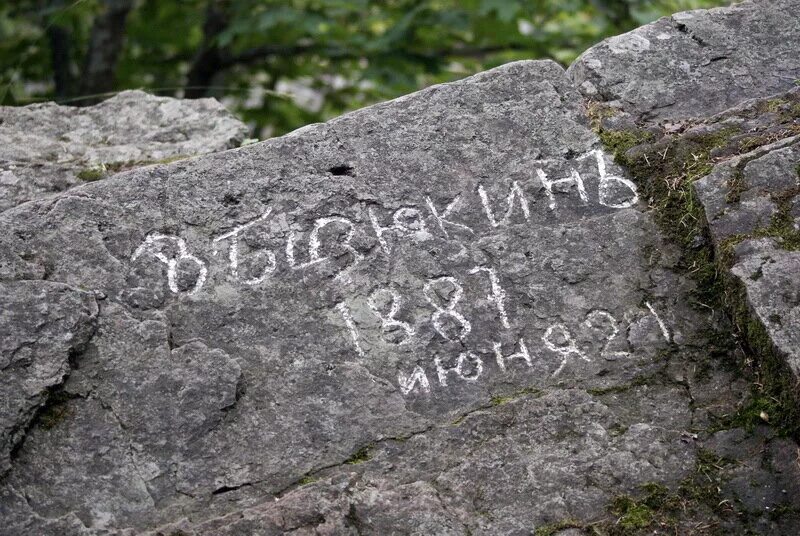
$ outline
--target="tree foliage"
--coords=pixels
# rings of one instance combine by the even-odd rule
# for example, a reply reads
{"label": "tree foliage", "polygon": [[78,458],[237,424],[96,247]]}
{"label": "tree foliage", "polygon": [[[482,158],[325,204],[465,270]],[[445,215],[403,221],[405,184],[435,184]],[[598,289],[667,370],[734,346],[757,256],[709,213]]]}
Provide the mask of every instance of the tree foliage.
{"label": "tree foliage", "polygon": [[251,0],[20,0],[0,7],[0,104],[15,105],[50,99],[77,105],[88,104],[121,89],[140,88],[154,93],[190,97],[216,96],[255,128],[256,135],[278,134],[435,83],[452,80],[515,59],[550,58],[566,65],[591,44],[675,11],[726,4],[721,0]]}

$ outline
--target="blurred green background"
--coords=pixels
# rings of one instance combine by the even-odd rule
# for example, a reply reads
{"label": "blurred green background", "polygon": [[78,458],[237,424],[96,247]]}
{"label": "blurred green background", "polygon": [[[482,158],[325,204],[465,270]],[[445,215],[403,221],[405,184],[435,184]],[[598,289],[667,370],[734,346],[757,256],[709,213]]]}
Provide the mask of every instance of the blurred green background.
{"label": "blurred green background", "polygon": [[264,139],[435,83],[452,80],[516,59],[551,58],[566,66],[591,44],[677,11],[730,4],[720,0],[384,0],[18,0],[0,5],[0,105],[22,105],[51,99],[69,105],[88,105],[123,89],[143,89],[155,94],[185,97],[216,97],[253,128],[253,136]]}

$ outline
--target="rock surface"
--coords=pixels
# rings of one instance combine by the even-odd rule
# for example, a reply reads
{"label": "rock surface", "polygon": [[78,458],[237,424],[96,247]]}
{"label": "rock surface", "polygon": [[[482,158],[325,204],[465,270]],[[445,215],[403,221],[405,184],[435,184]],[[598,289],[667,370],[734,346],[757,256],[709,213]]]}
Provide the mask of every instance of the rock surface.
{"label": "rock surface", "polygon": [[628,33],[610,38],[586,51],[569,68],[570,75],[584,96],[591,100],[610,103],[639,121],[654,121],[704,118],[736,105],[746,99],[766,96],[786,90],[795,80],[800,79],[800,64],[796,58],[800,36],[800,0],[757,0],[743,2],[731,7],[683,12],[667,17]]}
{"label": "rock surface", "polygon": [[[685,179],[694,180],[693,188],[704,209],[703,216],[718,257],[732,256],[732,263],[724,268],[744,287],[746,306],[766,331],[768,343],[800,378],[800,282],[796,276],[800,260],[800,88],[795,87],[800,77],[800,62],[787,51],[800,49],[800,2],[743,3],[735,8],[679,14],[610,40],[586,52],[570,69],[570,75],[599,110],[603,125],[615,132],[632,132],[646,141],[628,155],[631,160],[639,159],[640,175],[647,180],[669,180],[676,185]],[[613,51],[624,43],[645,43],[632,69],[623,71],[635,51]],[[679,162],[688,173],[675,169],[655,171],[661,160]],[[676,65],[693,58],[698,69],[678,69]],[[618,83],[624,71],[635,82],[623,87]],[[722,59],[712,62],[700,61],[718,56]],[[748,27],[748,32],[737,32],[740,27]],[[716,114],[733,103],[737,105]]]}
{"label": "rock surface", "polygon": [[4,402],[0,409],[0,476],[10,469],[9,456],[12,450],[22,439],[35,413],[45,401],[48,389],[62,383],[70,368],[69,358],[82,350],[94,331],[98,309],[93,295],[59,283],[40,281],[16,281],[0,284],[0,323],[3,327],[0,337],[0,397]]}
{"label": "rock surface", "polygon": [[[748,140],[755,139],[757,147],[729,158],[721,156],[711,172],[695,183],[695,190],[704,207],[712,240],[720,253],[727,249],[733,249],[731,273],[745,289],[747,303],[752,313],[766,330],[770,343],[787,363],[796,376],[800,378],[800,258],[800,87],[785,94],[754,103],[761,113],[737,126],[749,127],[757,122],[771,126],[767,135],[755,128],[743,128]],[[753,105],[726,115],[722,123],[729,129],[738,122],[730,120],[754,109]],[[734,136],[716,151],[725,154],[727,147],[741,145],[741,139]]]}
{"label": "rock surface", "polygon": [[153,96],[140,91],[125,91],[95,106],[84,108],[61,106],[52,103],[38,104],[22,107],[0,107],[0,211],[30,200],[61,192],[87,181],[97,180],[118,170],[220,151],[238,146],[248,133],[248,128],[229,113],[215,99],[183,100]]}
{"label": "rock surface", "polygon": [[[32,396],[11,393],[12,408],[23,407],[2,421],[11,461],[0,483],[0,534],[529,534],[581,528],[651,532],[796,534],[799,525],[800,469],[792,456],[797,445],[768,426],[735,418],[748,401],[748,382],[729,366],[728,326],[721,314],[698,303],[696,283],[681,266],[681,251],[660,230],[639,189],[603,150],[576,84],[552,61],[515,62],[455,83],[434,87],[257,145],[171,164],[135,170],[0,213],[0,278],[8,289],[8,338],[0,338],[9,385],[33,384]],[[59,292],[64,305],[36,308],[36,296]]]}

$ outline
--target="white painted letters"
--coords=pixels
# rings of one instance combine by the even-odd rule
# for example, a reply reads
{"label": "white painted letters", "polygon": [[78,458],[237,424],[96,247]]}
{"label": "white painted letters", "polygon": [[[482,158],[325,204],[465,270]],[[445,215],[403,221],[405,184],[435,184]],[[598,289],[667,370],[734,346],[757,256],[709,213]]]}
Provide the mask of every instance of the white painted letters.
{"label": "white painted letters", "polygon": [[529,369],[532,365],[532,361],[524,340],[525,339],[520,338],[518,343],[519,351],[515,353],[504,356],[502,352],[502,346],[500,342],[494,342],[493,347],[498,367],[504,372],[507,368],[507,363],[514,359],[520,359],[526,363]]}
{"label": "white painted letters", "polygon": [[[561,372],[567,363],[567,359],[570,355],[574,355],[587,362],[592,361],[578,347],[576,342],[567,328],[562,324],[556,324],[549,327],[542,338],[542,340],[547,348],[556,353],[562,356],[562,361],[559,367],[551,376],[556,376]],[[557,331],[560,332],[564,344],[558,344],[562,341],[554,340]]]}
{"label": "white painted letters", "polygon": [[[578,159],[594,156],[596,160],[599,175],[598,198],[598,202],[607,207],[619,209],[628,208],[636,204],[639,200],[637,189],[634,183],[628,179],[617,175],[607,175],[605,160],[602,150],[596,149]],[[614,203],[609,199],[613,192],[613,183],[618,183],[622,185],[631,192],[631,196],[625,201],[618,203]]]}
{"label": "white painted letters", "polygon": [[430,385],[426,374],[423,368],[417,365],[413,370],[409,376],[401,372],[398,373],[398,383],[403,395],[407,395],[412,392],[417,385],[419,385],[420,390],[425,393],[430,393]]}
{"label": "white painted letters", "polygon": [[556,200],[553,190],[553,186],[572,183],[576,186],[581,200],[585,203],[589,202],[583,181],[579,173],[574,169],[572,169],[569,177],[552,180],[550,180],[545,172],[540,167],[537,171],[538,177],[549,199],[549,209],[553,211],[556,207]]}
{"label": "white painted letters", "polygon": [[[173,293],[179,293],[177,274],[179,262],[188,261],[197,265],[199,271],[192,289],[188,291],[189,296],[195,294],[202,288],[207,276],[207,268],[205,262],[187,252],[186,244],[183,239],[175,236],[154,233],[147,236],[145,240],[135,251],[130,260],[134,261],[145,252],[150,252],[154,257],[167,266],[167,270],[168,286]],[[178,250],[177,256],[168,257],[158,249],[157,243],[161,241],[174,243]]]}
{"label": "white painted letters", "polygon": [[[463,289],[456,279],[448,276],[444,276],[430,281],[424,285],[423,293],[430,304],[434,307],[435,311],[432,316],[432,322],[436,331],[444,338],[450,341],[462,340],[471,332],[471,324],[462,314],[454,309],[463,295]],[[441,283],[452,286],[452,297],[445,302],[445,306],[443,309],[439,304],[436,295],[436,286],[440,286]],[[453,318],[459,323],[459,335],[455,338],[450,337],[446,332],[442,321],[443,314]]]}
{"label": "white painted letters", "polygon": [[474,231],[469,227],[463,224],[457,223],[447,219],[450,215],[460,203],[461,198],[461,194],[459,194],[448,204],[443,212],[439,213],[430,198],[426,197],[426,203],[435,221],[436,221],[445,237],[449,239],[449,235],[444,225],[449,225],[459,229],[463,229],[474,234]]}
{"label": "white painted letters", "polygon": [[478,184],[478,193],[488,220],[491,226],[495,228],[501,225],[508,225],[514,210],[515,198],[518,202],[526,221],[530,221],[530,215],[528,202],[522,189],[518,183],[514,181],[507,197],[506,202],[506,212],[502,219],[498,222],[492,209],[486,192],[482,185]]}
{"label": "white painted letters", "polygon": [[415,241],[423,241],[429,239],[431,236],[427,229],[421,212],[417,209],[413,207],[402,207],[395,211],[393,215],[393,224],[390,226],[382,226],[379,222],[372,207],[368,208],[368,215],[374,231],[382,249],[387,255],[391,253],[391,247],[386,236],[389,231],[396,231],[399,235],[410,237]]}
{"label": "white painted letters", "polygon": [[[611,314],[606,311],[598,309],[590,312],[584,322],[587,327],[603,332],[606,336],[606,342],[600,353],[602,357],[608,360],[615,360],[621,358],[629,357],[630,353],[626,351],[609,351],[608,347],[618,334],[619,330],[617,326],[618,322]],[[604,325],[606,329],[602,329]]]}
{"label": "white painted letters", "polygon": [[[400,344],[406,343],[416,332],[409,323],[398,320],[395,316],[399,311],[401,303],[401,297],[394,289],[377,289],[372,293],[368,299],[368,306],[381,321],[382,332],[385,336],[388,331],[394,328],[400,328],[405,334]],[[389,299],[389,311],[385,315],[381,311],[382,303],[388,295]]]}
{"label": "white painted letters", "polygon": [[656,320],[660,328],[662,335],[667,342],[671,342],[672,338],[666,325],[649,302],[645,302],[646,306]]}
{"label": "white painted letters", "polygon": [[[483,362],[478,356],[471,352],[463,352],[458,356],[455,367],[445,367],[442,359],[438,357],[434,360],[440,385],[444,387],[447,386],[447,374],[453,372],[463,380],[473,382],[479,378],[483,370]],[[472,373],[468,372],[471,367]]]}
{"label": "white painted letters", "polygon": [[476,274],[482,272],[486,272],[489,276],[491,292],[487,298],[494,303],[498,310],[502,325],[507,329],[511,328],[509,322],[505,307],[505,302],[506,294],[500,285],[498,276],[493,268],[483,267],[475,267],[470,272],[470,274]]}
{"label": "white painted letters", "polygon": [[347,227],[347,233],[341,245],[353,255],[354,261],[349,267],[337,274],[336,278],[346,277],[347,272],[362,260],[363,256],[350,245],[355,232],[355,226],[351,221],[342,217],[335,216],[317,219],[313,228],[309,236],[308,251],[308,256],[309,260],[304,263],[298,263],[295,258],[294,252],[295,236],[294,231],[290,231],[286,246],[286,254],[290,267],[296,270],[306,268],[327,260],[330,258],[321,256],[320,251],[321,244],[319,236],[320,231],[328,225],[337,224]]}
{"label": "white painted letters", "polygon": [[360,357],[365,357],[365,354],[360,344],[360,335],[357,327],[356,326],[349,308],[346,303],[340,302],[335,307],[342,317],[349,332],[357,353]]}
{"label": "white painted letters", "polygon": [[261,274],[253,278],[242,279],[239,273],[239,235],[251,227],[264,220],[270,215],[272,209],[268,208],[266,212],[257,218],[247,223],[236,227],[232,230],[212,240],[212,244],[216,245],[220,241],[226,240],[230,239],[229,250],[229,264],[231,272],[235,279],[240,281],[248,285],[255,285],[264,281],[276,268],[276,259],[275,254],[271,251],[267,251],[263,254],[266,256],[266,265]]}

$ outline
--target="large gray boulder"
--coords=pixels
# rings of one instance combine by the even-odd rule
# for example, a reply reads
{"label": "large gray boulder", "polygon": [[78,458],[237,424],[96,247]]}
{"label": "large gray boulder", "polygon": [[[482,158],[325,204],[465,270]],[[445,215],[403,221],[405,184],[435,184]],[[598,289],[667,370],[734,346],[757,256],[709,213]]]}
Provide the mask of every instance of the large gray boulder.
{"label": "large gray boulder", "polygon": [[[773,349],[785,360],[796,377],[800,378],[800,272],[800,87],[785,94],[760,103],[764,113],[756,115],[759,121],[775,125],[781,122],[773,116],[783,108],[795,111],[784,118],[789,127],[779,131],[782,135],[760,136],[761,144],[749,151],[727,158],[721,157],[710,173],[695,183],[695,190],[704,207],[711,238],[720,255],[728,254],[731,258],[730,273],[744,289],[744,299],[751,315],[764,329],[768,337],[765,350]],[[737,115],[746,110],[752,112],[752,105],[729,115]],[[746,129],[751,136],[755,129]],[[727,145],[736,145],[734,138]]]}
{"label": "large gray boulder", "polygon": [[727,533],[796,534],[800,471],[792,455],[798,446],[769,426],[770,414],[744,419],[749,383],[731,368],[728,325],[721,315],[698,301],[696,284],[681,264],[681,251],[658,228],[643,192],[605,151],[590,125],[586,101],[562,68],[547,60],[509,64],[455,83],[438,86],[245,148],[130,171],[0,213],[0,277],[4,290],[0,354],[7,408],[2,415],[1,534],[162,535],[342,534],[551,534],[567,528],[685,533],[706,525]]}
{"label": "large gray boulder", "polygon": [[[737,283],[728,292],[733,295],[743,294],[737,308],[746,308],[749,316],[764,330],[768,340],[753,336],[750,343],[761,351],[776,352],[800,379],[800,283],[796,277],[800,259],[800,87],[800,77],[800,2],[795,0],[745,2],[730,8],[682,12],[599,44],[582,55],[569,69],[570,77],[592,104],[602,126],[619,138],[622,130],[649,141],[628,156],[638,161],[640,179],[651,182],[697,180],[697,173],[690,170],[699,161],[708,165],[708,173],[693,184],[711,240],[724,271]],[[657,171],[663,159],[678,164],[666,173]],[[682,175],[674,171],[682,166],[687,172]]]}
{"label": "large gray boulder", "polygon": [[[603,151],[585,116],[581,99],[560,67],[550,62],[521,62],[373,107],[260,144],[172,164],[133,171],[0,214],[6,280],[30,279],[28,286],[60,284],[96,303],[91,340],[62,364],[56,418],[11,435],[15,443],[0,500],[6,534],[46,533],[274,534],[293,531],[322,533],[521,534],[566,520],[601,521],[612,498],[653,482],[674,487],[695,473],[698,453],[713,435],[699,433],[735,410],[745,385],[704,358],[716,326],[714,317],[689,305],[693,282],[676,271],[677,251],[663,239],[641,202],[637,188]],[[755,518],[780,531],[791,518],[772,520],[764,508]],[[797,497],[792,489],[766,506],[774,509]],[[772,468],[758,482],[776,483]],[[742,528],[736,516],[719,522]]]}
{"label": "large gray boulder", "polygon": [[153,96],[141,91],[125,91],[97,105],[85,109],[46,103],[20,107],[0,107],[0,211],[30,200],[61,192],[80,184],[102,178],[120,170],[220,151],[238,146],[249,130],[214,99],[183,100]]}
{"label": "large gray boulder", "polygon": [[70,357],[80,353],[96,328],[98,308],[93,295],[60,283],[24,280],[0,283],[0,324],[4,328],[0,334],[0,396],[4,402],[0,409],[0,475],[9,469],[9,456],[12,450],[22,439],[35,413],[44,403],[49,389],[61,384],[71,369]]}
{"label": "large gray boulder", "polygon": [[704,118],[738,104],[746,99],[767,96],[784,90],[800,77],[800,63],[796,57],[800,40],[800,0],[756,0],[743,2],[731,7],[681,12],[630,32],[607,39],[581,55],[569,68],[570,76],[586,99],[608,103],[639,120],[654,121]]}

